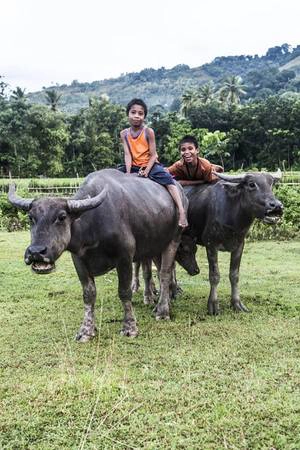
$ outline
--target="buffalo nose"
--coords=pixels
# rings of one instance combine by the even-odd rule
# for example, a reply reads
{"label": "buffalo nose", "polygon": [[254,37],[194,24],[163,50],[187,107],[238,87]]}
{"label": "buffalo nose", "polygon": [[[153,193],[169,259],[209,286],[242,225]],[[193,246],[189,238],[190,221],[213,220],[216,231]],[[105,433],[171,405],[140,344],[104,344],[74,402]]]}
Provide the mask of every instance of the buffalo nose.
{"label": "buffalo nose", "polygon": [[33,257],[41,255],[46,253],[46,249],[47,250],[45,246],[39,246],[35,245],[37,246],[30,246],[28,249],[28,251]]}
{"label": "buffalo nose", "polygon": [[275,210],[283,210],[283,204],[278,200],[273,200],[271,201],[270,201],[268,206],[269,206],[270,209]]}
{"label": "buffalo nose", "polygon": [[194,269],[190,274],[192,276],[196,275],[200,273],[200,269],[198,267]]}
{"label": "buffalo nose", "polygon": [[43,256],[46,252],[48,247],[36,245],[33,245],[28,247],[25,253],[25,260],[26,264],[30,264],[32,261],[36,261],[43,260]]}

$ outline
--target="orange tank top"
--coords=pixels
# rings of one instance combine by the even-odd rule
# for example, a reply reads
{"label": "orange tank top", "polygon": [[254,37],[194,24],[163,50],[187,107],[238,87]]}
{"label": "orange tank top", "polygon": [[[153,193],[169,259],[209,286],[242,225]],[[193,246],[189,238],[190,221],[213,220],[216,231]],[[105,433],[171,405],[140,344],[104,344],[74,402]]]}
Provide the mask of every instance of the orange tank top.
{"label": "orange tank top", "polygon": [[137,138],[133,138],[130,133],[130,129],[126,129],[125,138],[132,157],[132,164],[136,166],[142,167],[147,166],[150,158],[149,145],[146,134],[146,126],[141,132]]}

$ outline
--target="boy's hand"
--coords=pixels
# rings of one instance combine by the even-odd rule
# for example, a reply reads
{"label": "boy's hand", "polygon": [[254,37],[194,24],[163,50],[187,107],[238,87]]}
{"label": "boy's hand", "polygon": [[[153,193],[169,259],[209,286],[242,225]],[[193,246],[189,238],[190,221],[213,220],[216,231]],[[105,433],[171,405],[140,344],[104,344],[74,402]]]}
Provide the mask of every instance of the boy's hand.
{"label": "boy's hand", "polygon": [[138,173],[138,176],[143,177],[148,177],[148,173],[145,168],[141,168]]}

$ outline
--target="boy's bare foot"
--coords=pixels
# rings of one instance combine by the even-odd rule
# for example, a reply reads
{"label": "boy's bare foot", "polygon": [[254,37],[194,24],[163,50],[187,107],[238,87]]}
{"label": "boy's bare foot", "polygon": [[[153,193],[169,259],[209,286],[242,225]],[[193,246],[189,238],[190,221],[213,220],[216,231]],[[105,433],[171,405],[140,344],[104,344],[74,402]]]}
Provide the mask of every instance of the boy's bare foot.
{"label": "boy's bare foot", "polygon": [[185,213],[183,213],[179,215],[179,227],[184,228],[188,227],[188,223]]}

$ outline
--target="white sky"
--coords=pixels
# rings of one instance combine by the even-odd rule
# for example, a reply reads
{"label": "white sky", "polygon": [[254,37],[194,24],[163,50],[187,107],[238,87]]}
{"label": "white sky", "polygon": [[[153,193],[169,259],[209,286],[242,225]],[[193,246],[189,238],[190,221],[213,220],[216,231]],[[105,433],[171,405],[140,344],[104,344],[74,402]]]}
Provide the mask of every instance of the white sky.
{"label": "white sky", "polygon": [[12,88],[19,86],[29,91],[38,90],[45,86],[65,83],[69,84],[75,79],[81,82],[99,80],[112,77],[117,77],[122,73],[139,71],[148,67],[158,68],[162,66],[170,68],[178,64],[187,64],[192,68],[211,61],[217,56],[248,54],[265,54],[268,48],[286,43],[294,47],[300,43],[300,0],[153,0],[147,3],[119,0],[0,0],[0,12],[1,16],[0,31],[1,52],[0,57],[0,73]]}

